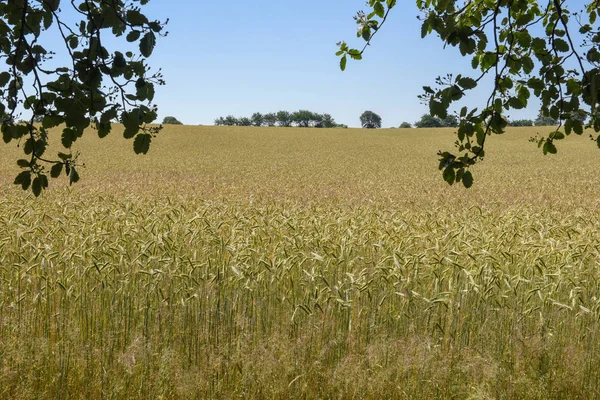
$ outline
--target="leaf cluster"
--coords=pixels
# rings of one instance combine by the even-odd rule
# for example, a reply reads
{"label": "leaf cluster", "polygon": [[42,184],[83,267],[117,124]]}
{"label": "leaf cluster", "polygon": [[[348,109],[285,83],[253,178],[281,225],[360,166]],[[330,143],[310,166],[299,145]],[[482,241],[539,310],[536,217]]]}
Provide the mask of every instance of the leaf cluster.
{"label": "leaf cluster", "polygon": [[[436,79],[435,86],[424,86],[420,100],[428,105],[431,117],[448,118],[449,109],[485,81],[492,85],[486,101],[476,108],[461,107],[459,115],[460,121],[457,131],[456,152],[439,151],[440,167],[448,184],[461,181],[468,187],[472,182],[472,176],[467,170],[484,157],[487,137],[493,134],[503,134],[509,123],[507,115],[510,110],[526,109],[533,97],[539,100],[541,117],[552,120],[553,129],[537,141],[544,154],[556,154],[555,142],[572,133],[581,135],[587,126],[600,133],[600,114],[598,110],[600,87],[600,29],[597,22],[598,2],[593,0],[584,10],[572,11],[564,1],[507,0],[417,0],[416,4],[421,12],[421,37],[436,34],[446,47],[456,47],[462,56],[471,58],[472,75],[449,73]],[[375,33],[380,29],[395,4],[370,1],[370,12],[362,12],[355,18],[361,29],[369,31],[363,38],[369,46]],[[345,70],[347,57],[361,59],[364,51],[351,50],[345,42],[339,42],[338,56],[342,57],[341,68]]]}
{"label": "leaf cluster", "polygon": [[[152,138],[161,128],[146,125],[156,120],[157,108],[152,103],[155,93],[155,86],[164,84],[160,71],[152,73],[145,60],[153,53],[157,38],[162,35],[166,22],[152,21],[142,13],[141,8],[148,0],[121,1],[89,0],[72,1],[50,0],[21,0],[0,3],[0,59],[4,60],[5,67],[0,68],[0,115],[8,115],[2,119],[1,132],[4,143],[16,142],[20,144],[26,157],[17,163],[23,170],[14,181],[25,190],[30,189],[37,197],[48,185],[48,168],[53,179],[64,173],[72,184],[79,181],[77,155],[72,152],[73,145],[90,126],[101,137],[108,135],[115,121],[124,124],[124,137],[134,140],[135,153],[147,153]],[[50,128],[61,127],[61,143],[65,150],[53,157],[47,157],[46,152],[50,135],[57,131]],[[136,46],[129,51],[112,50],[106,47],[107,35],[123,39],[123,47]],[[52,37],[62,42],[65,54],[58,54],[46,45]],[[73,23],[64,16],[73,13],[80,21]],[[26,112],[28,119],[16,124],[22,112]]]}

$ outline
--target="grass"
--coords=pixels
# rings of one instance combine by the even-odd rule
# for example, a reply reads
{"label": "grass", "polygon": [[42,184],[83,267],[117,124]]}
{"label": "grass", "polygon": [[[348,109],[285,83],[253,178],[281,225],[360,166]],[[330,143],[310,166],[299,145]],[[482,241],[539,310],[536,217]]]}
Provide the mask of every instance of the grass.
{"label": "grass", "polygon": [[56,179],[41,199],[34,199],[11,184],[18,169],[11,164],[20,156],[13,146],[1,147],[0,194],[0,399],[77,398],[223,398],[373,398],[426,399],[435,398],[506,399],[595,398],[600,396],[599,200],[598,151],[586,137],[572,137],[560,144],[558,156],[545,157],[527,140],[536,129],[515,128],[491,141],[487,159],[474,169],[475,188],[447,187],[437,170],[436,150],[453,146],[452,130],[309,130],[297,129],[182,127],[169,127],[154,141],[150,155],[138,158],[117,131],[102,141],[89,136],[77,144],[87,168],[81,170],[82,182],[71,188]]}

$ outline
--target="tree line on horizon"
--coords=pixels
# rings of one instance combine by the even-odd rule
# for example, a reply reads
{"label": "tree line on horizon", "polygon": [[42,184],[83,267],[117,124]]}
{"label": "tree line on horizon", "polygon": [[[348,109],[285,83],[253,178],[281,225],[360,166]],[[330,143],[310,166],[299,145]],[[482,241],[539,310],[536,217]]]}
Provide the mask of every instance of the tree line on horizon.
{"label": "tree line on horizon", "polygon": [[294,126],[298,127],[331,128],[348,128],[348,126],[343,124],[337,124],[335,120],[331,115],[326,113],[322,114],[306,110],[299,110],[294,112],[282,111],[271,113],[263,114],[259,112],[254,113],[251,117],[237,117],[230,115],[223,117],[219,117],[214,120],[215,126],[254,126],[258,127],[262,126],[273,127],[277,126],[282,127],[290,127]]}
{"label": "tree line on horizon", "polygon": [[[450,127],[455,128],[459,126],[460,122],[458,118],[454,115],[449,115],[445,118],[441,119],[430,114],[423,114],[420,120],[411,125],[410,123],[404,122],[398,127],[403,128],[412,128],[413,126],[416,128],[437,128]],[[552,117],[546,116],[540,114],[535,120],[527,119],[507,120],[507,126],[520,127],[545,126],[557,126],[560,122]],[[575,115],[574,117],[578,119],[583,123],[585,121],[585,117]]]}

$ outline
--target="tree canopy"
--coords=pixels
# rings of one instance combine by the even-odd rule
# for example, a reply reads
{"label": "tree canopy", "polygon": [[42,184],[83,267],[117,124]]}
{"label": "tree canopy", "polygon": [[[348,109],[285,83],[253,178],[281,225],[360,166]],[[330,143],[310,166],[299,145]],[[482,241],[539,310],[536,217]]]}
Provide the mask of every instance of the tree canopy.
{"label": "tree canopy", "polygon": [[421,128],[444,127],[451,127],[453,128],[459,126],[459,119],[454,115],[450,114],[445,117],[447,118],[442,119],[438,117],[434,116],[430,114],[422,114],[421,119],[414,124],[416,128]]}
{"label": "tree canopy", "polygon": [[275,113],[262,114],[258,112],[254,113],[251,118],[237,118],[233,116],[219,117],[214,120],[214,124],[218,126],[248,126],[248,120],[251,126],[267,126],[271,127],[277,125],[284,127],[290,127],[294,125],[298,127],[333,128],[343,126],[336,123],[334,118],[329,113],[322,114],[306,110],[299,110],[294,112],[282,111]]}
{"label": "tree canopy", "polygon": [[[432,117],[447,118],[450,108],[487,80],[491,87],[487,101],[479,107],[470,109],[467,105],[460,108],[460,123],[456,132],[457,138],[456,151],[439,151],[439,167],[448,183],[462,182],[467,188],[473,184],[473,177],[469,168],[484,157],[486,140],[490,135],[503,133],[508,124],[507,111],[527,107],[532,96],[539,98],[541,116],[553,118],[559,123],[536,141],[545,154],[558,152],[555,143],[571,133],[584,134],[584,119],[597,134],[600,130],[600,116],[598,110],[600,83],[600,28],[597,23],[600,1],[594,0],[582,10],[570,10],[564,0],[550,0],[543,2],[535,0],[417,0],[416,4],[421,13],[421,37],[436,34],[446,46],[456,47],[463,56],[471,58],[472,74],[466,71],[437,78],[434,87],[424,86],[424,92],[419,98],[428,105]],[[358,27],[357,36],[366,42],[361,49],[350,48],[346,42],[339,42],[340,69],[346,69],[348,58],[360,60],[378,32],[387,21],[397,4],[396,0],[367,0],[368,11],[360,12],[354,17]],[[600,136],[595,135],[595,139],[600,147]]]}
{"label": "tree canopy", "polygon": [[517,120],[509,120],[508,123],[509,126],[522,127],[530,127],[534,125],[534,123],[532,120],[528,119],[521,119]]}
{"label": "tree canopy", "polygon": [[360,117],[361,125],[363,128],[372,129],[381,128],[382,124],[382,118],[377,114],[371,111],[365,111]]}
{"label": "tree canopy", "polygon": [[172,116],[168,116],[163,119],[162,124],[170,124],[181,125],[184,124],[175,117]]}
{"label": "tree canopy", "polygon": [[[77,157],[71,151],[72,144],[82,136],[86,128],[93,127],[101,138],[110,133],[112,122],[123,122],[125,138],[132,139],[135,153],[147,153],[152,139],[161,128],[147,125],[157,119],[157,107],[152,103],[156,85],[164,84],[160,70],[152,72],[145,61],[153,52],[158,37],[162,35],[166,23],[149,19],[140,8],[150,0],[78,0],[69,1],[51,0],[19,0],[0,2],[0,56],[5,62],[0,68],[0,115],[7,115],[2,120],[1,130],[4,143],[15,141],[20,144],[25,156],[16,163],[23,169],[14,181],[25,190],[30,188],[37,197],[48,184],[48,171],[55,179],[65,172],[71,183],[79,181]],[[53,156],[47,154],[49,129],[62,125],[61,142],[64,150]],[[121,40],[120,50],[127,48],[132,50],[122,51],[105,47],[111,35]],[[44,44],[51,37],[55,37],[64,45],[59,48],[46,48]],[[71,23],[73,14],[77,20]],[[41,125],[33,123],[41,120]]]}
{"label": "tree canopy", "polygon": [[549,116],[546,116],[540,113],[534,122],[535,126],[555,126],[559,124],[558,120]]}

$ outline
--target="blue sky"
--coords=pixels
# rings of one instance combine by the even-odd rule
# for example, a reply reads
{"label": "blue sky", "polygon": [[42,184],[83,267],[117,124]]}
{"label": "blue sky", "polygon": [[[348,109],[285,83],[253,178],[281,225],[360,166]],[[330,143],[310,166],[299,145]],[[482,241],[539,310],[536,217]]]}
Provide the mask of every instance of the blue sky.
{"label": "blue sky", "polygon": [[[214,1],[180,0],[174,1],[152,0],[144,9],[150,19],[170,19],[167,37],[160,39],[149,64],[156,68],[161,67],[168,85],[158,89],[155,99],[159,106],[159,119],[171,114],[186,124],[212,124],[216,117],[225,115],[248,116],[257,111],[262,113],[286,110],[309,109],[313,111],[332,114],[337,122],[358,127],[360,114],[367,109],[382,115],[384,127],[397,126],[403,121],[416,122],[427,109],[417,98],[424,85],[433,85],[437,75],[470,71],[470,59],[461,57],[457,49],[451,48],[444,50],[442,42],[436,37],[420,38],[420,23],[417,19],[418,11],[413,1],[395,8],[387,25],[380,32],[362,61],[349,63],[345,72],[339,71],[336,42],[344,39],[354,48],[364,43],[355,37],[356,26],[351,16],[364,7],[364,0],[306,0],[302,1],[244,0]],[[480,92],[473,95],[465,104],[472,106],[483,101],[486,93]],[[536,113],[534,108],[512,114],[512,118],[533,117]]]}

